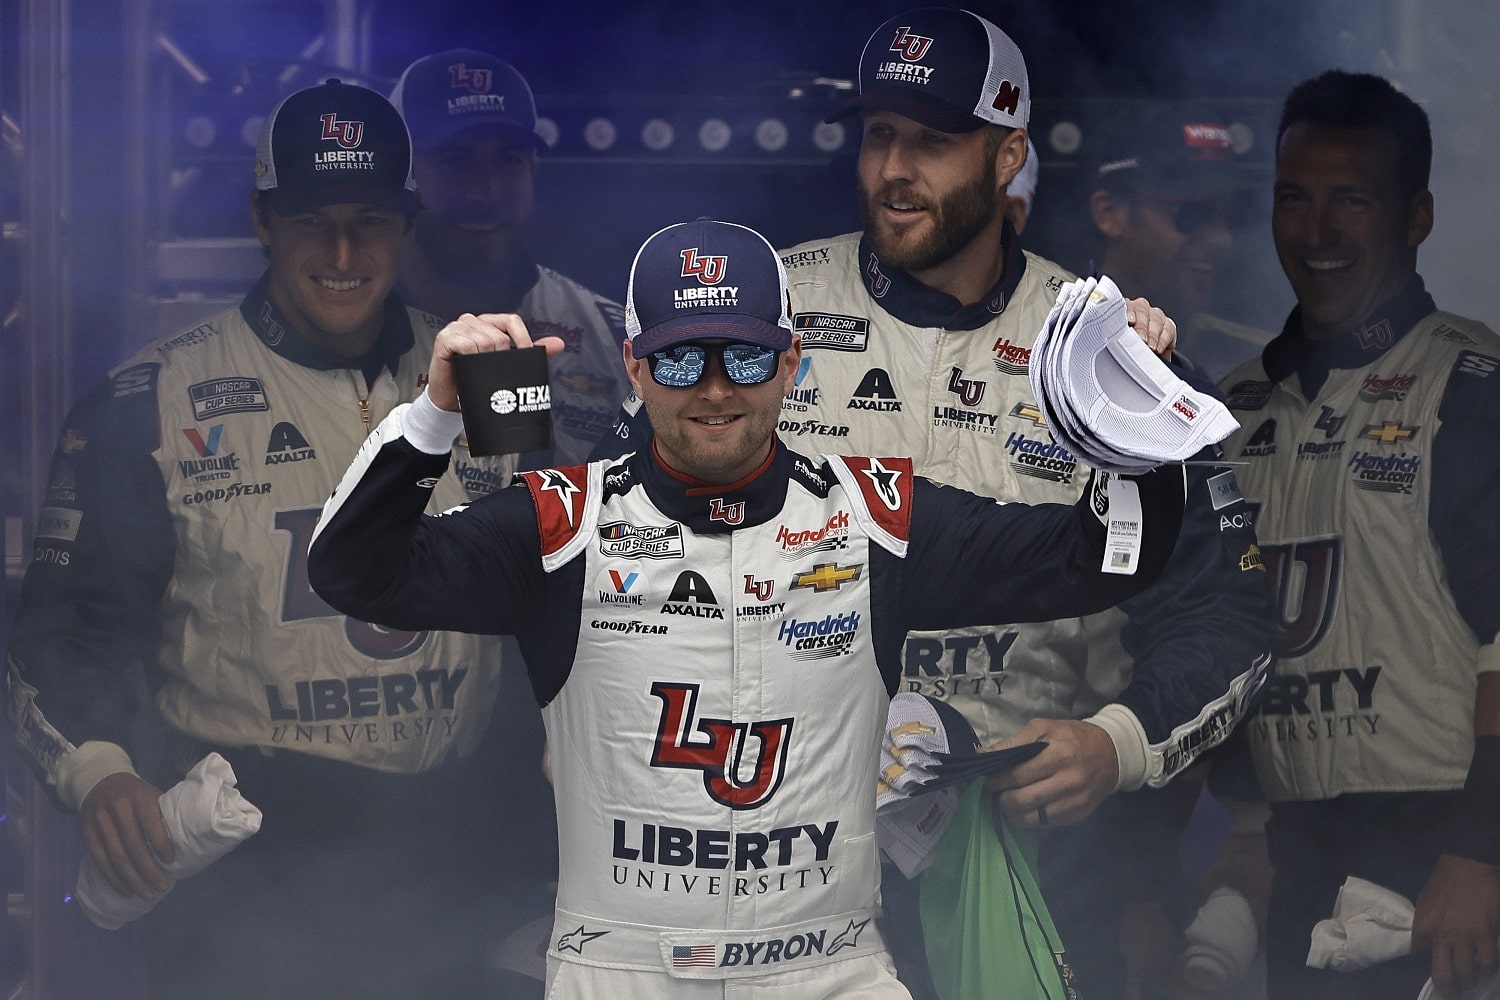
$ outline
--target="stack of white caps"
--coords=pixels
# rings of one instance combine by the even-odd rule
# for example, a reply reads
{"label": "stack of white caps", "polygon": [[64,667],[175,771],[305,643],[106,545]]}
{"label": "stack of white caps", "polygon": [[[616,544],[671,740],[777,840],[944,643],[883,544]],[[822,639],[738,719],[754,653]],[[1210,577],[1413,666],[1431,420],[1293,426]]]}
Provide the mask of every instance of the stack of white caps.
{"label": "stack of white caps", "polygon": [[1206,446],[1223,440],[1239,426],[1221,402],[1192,388],[1155,355],[1128,325],[1124,298],[1110,277],[1074,280],[1063,287],[1034,344],[1029,368],[1032,391],[1054,440],[1093,468],[1129,475],[1143,473],[1163,463],[1184,461]]}

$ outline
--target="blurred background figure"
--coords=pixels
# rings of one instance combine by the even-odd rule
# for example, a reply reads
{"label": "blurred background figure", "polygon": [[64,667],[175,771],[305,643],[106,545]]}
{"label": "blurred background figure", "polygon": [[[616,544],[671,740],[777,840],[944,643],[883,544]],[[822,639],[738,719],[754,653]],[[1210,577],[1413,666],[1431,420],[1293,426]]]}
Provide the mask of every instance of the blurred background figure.
{"label": "blurred background figure", "polygon": [[535,101],[526,80],[506,61],[471,49],[451,49],[417,59],[402,74],[390,97],[411,128],[415,153],[414,172],[423,202],[413,239],[402,258],[400,290],[407,302],[448,322],[462,313],[514,312],[522,316],[534,337],[557,336],[566,344],[563,354],[550,360],[554,444],[549,455],[526,457],[524,465],[565,465],[582,461],[607,427],[626,389],[618,352],[624,337],[622,309],[619,304],[538,263],[527,250],[523,234],[533,212],[535,179],[547,145],[538,133]]}
{"label": "blurred background figure", "polygon": [[1247,230],[1256,195],[1254,174],[1238,161],[1232,136],[1219,112],[1171,106],[1151,108],[1138,120],[1119,121],[1106,128],[1096,150],[1088,208],[1094,234],[1093,263],[1116,281],[1125,294],[1147,298],[1178,321],[1179,351],[1208,376],[1216,379],[1257,350],[1270,336],[1215,315],[1222,287],[1235,279],[1236,241],[1257,236]]}

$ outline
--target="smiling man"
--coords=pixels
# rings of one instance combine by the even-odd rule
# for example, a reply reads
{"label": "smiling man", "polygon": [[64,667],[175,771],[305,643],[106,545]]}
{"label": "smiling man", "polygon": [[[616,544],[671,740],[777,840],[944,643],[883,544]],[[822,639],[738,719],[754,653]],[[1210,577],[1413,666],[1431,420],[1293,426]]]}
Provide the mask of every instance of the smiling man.
{"label": "smiling man", "polygon": [[[1438,310],[1417,271],[1418,250],[1433,227],[1434,200],[1427,186],[1433,144],[1426,112],[1381,77],[1332,71],[1298,85],[1286,99],[1278,132],[1273,217],[1274,245],[1298,301],[1279,336],[1224,383],[1241,429],[1226,443],[1256,517],[1283,625],[1278,668],[1248,735],[1256,770],[1272,811],[1266,834],[1275,869],[1267,931],[1268,991],[1276,998],[1407,998],[1430,976],[1449,994],[1495,968],[1500,914],[1500,606],[1500,464],[1493,437],[1500,422],[1500,337],[1478,322]],[[1315,923],[1330,916],[1342,882],[1352,875],[1381,884],[1415,902],[1413,953],[1359,972],[1308,968],[1309,936]]]}
{"label": "smiling man", "polygon": [[[1147,582],[1100,570],[1111,497],[1140,492],[1144,574],[1161,571],[1183,503],[1184,473],[1178,465],[1104,488],[1093,479],[1074,505],[1002,504],[916,476],[910,459],[803,456],[779,440],[774,427],[800,366],[783,265],[760,234],[733,224],[703,220],[663,228],[638,251],[627,295],[626,369],[657,430],[652,442],[621,461],[523,473],[515,486],[441,517],[422,516],[461,426],[451,357],[532,343],[516,315],[465,316],[438,334],[425,394],[383,421],[328,503],[310,552],[310,582],[345,612],[395,627],[517,635],[545,722],[556,788],[561,857],[556,916],[548,947],[548,997],[626,1000],[768,996],[830,1000],[904,999],[874,917],[880,881],[873,788],[889,697],[899,687],[907,629],[1076,614],[1109,606]],[[838,545],[789,543],[787,539],[836,528]]]}
{"label": "smiling man", "polygon": [[[472,897],[474,856],[490,836],[477,826],[466,765],[484,732],[498,687],[498,642],[450,633],[394,633],[345,618],[307,587],[305,552],[322,504],[371,427],[421,388],[438,320],[406,307],[394,293],[397,260],[418,209],[407,130],[389,101],[369,89],[332,81],[291,94],[268,116],[256,152],[251,218],[270,259],[266,273],[238,306],[154,343],[117,369],[66,417],[7,660],[8,704],[20,747],[62,806],[78,811],[88,852],[116,891],[160,903],[142,919],[149,993],[154,998],[482,996],[484,945],[456,916]],[[161,865],[175,857],[157,796],[210,750],[231,762],[242,794],[265,814],[259,833],[207,870],[174,886]],[[474,458],[457,445],[455,467],[435,485],[435,510],[461,503],[507,477],[510,463]],[[153,696],[160,737],[134,749],[141,666]],[[414,970],[412,952],[432,958]]]}

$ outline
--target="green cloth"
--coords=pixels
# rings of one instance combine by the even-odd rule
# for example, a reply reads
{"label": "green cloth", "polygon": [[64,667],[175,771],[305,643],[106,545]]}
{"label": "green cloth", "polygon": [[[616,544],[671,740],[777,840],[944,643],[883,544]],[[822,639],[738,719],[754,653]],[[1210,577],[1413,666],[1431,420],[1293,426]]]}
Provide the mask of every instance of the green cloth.
{"label": "green cloth", "polygon": [[1060,939],[1033,875],[1036,858],[1035,838],[1024,831],[1013,831],[983,793],[983,779],[977,779],[963,790],[953,822],[935,849],[932,864],[923,875],[920,886],[920,910],[932,982],[942,1000],[1074,1000],[1078,998]]}

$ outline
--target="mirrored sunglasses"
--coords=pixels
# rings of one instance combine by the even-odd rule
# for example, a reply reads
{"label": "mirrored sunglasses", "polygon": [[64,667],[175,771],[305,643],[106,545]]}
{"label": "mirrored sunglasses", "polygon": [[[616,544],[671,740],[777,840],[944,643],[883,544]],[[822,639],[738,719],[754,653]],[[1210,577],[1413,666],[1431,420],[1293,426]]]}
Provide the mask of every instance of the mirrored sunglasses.
{"label": "mirrored sunglasses", "polygon": [[719,346],[690,343],[677,345],[648,355],[647,360],[652,378],[659,384],[667,387],[684,388],[697,384],[705,372],[710,351],[717,354],[730,381],[743,386],[759,385],[770,381],[777,373],[780,352],[758,345],[740,342],[732,342]]}

